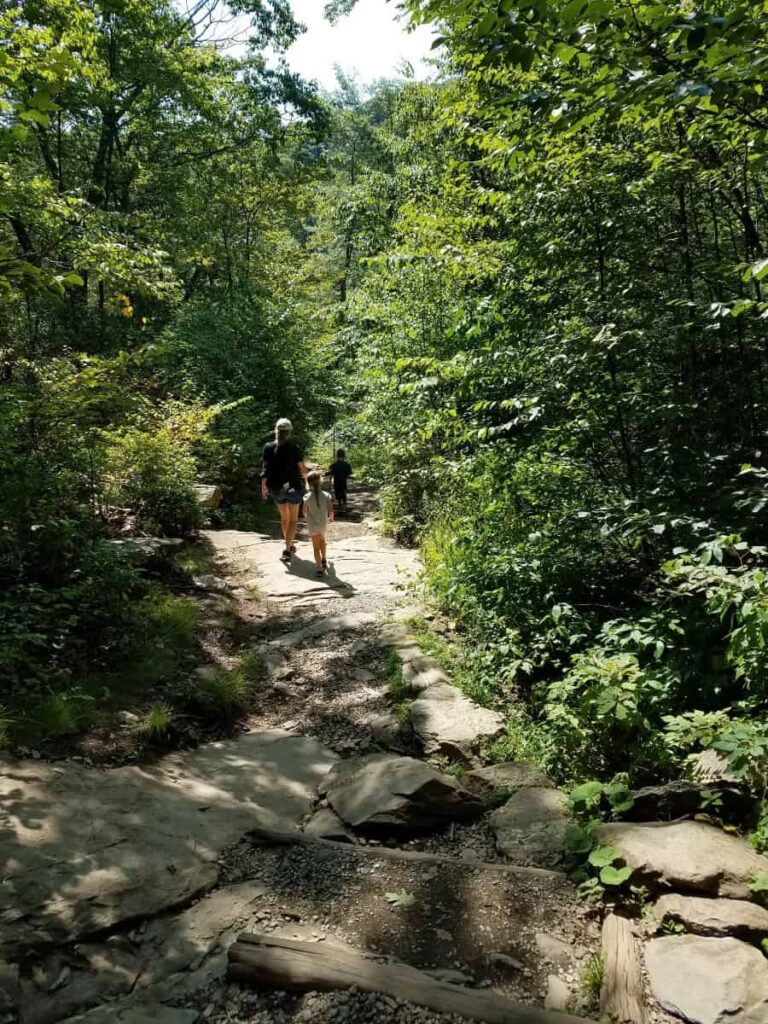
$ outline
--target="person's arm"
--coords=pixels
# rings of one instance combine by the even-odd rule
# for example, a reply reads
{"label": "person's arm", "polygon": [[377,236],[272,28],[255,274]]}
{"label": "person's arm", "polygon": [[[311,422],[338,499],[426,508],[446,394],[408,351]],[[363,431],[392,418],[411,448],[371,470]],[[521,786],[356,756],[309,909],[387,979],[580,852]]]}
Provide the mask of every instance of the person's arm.
{"label": "person's arm", "polygon": [[333,501],[328,494],[326,496],[327,502],[327,506],[328,522],[334,522],[335,519],[334,514],[334,508]]}
{"label": "person's arm", "polygon": [[261,492],[263,501],[268,499],[268,493],[267,478],[266,476],[267,470],[266,447],[265,447],[262,454],[261,477]]}

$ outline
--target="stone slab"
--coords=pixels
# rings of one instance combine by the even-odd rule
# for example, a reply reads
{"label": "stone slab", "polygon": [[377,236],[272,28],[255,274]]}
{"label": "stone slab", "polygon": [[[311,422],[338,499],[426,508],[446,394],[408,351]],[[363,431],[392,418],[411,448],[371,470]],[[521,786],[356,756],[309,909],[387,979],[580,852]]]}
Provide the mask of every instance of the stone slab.
{"label": "stone slab", "polygon": [[768,935],[768,910],[754,903],[743,900],[706,898],[670,893],[659,897],[654,906],[654,915],[660,924],[670,921],[679,922],[687,931],[702,935],[730,936],[758,943]]}
{"label": "stone slab", "polygon": [[754,947],[733,938],[710,938],[691,935],[654,938],[646,947],[645,959],[653,994],[664,1009],[694,1024],[765,1024],[768,1020],[768,960]]}
{"label": "stone slab", "polygon": [[698,821],[682,821],[671,823],[608,823],[597,826],[594,833],[600,842],[618,848],[627,864],[648,884],[663,888],[675,888],[687,892],[698,892],[739,899],[748,899],[750,895],[749,882],[757,873],[768,871],[768,858],[757,853],[741,839],[718,828]]}
{"label": "stone slab", "polygon": [[[226,967],[226,950],[241,932],[251,927],[266,889],[258,883],[244,882],[210,893],[189,909],[177,915],[160,916],[129,936],[120,934],[101,942],[82,942],[77,948],[79,966],[68,970],[65,983],[54,990],[42,988],[33,975],[24,981],[24,1024],[51,1024],[106,1002],[133,995],[132,1002],[142,1004],[136,1012],[145,1012],[144,1003],[160,996],[164,999],[172,997],[176,980],[183,979],[186,991],[196,974],[198,987],[202,987],[214,978],[223,978]],[[59,954],[39,958],[39,968],[43,975],[59,976]],[[158,987],[168,983],[161,993]]]}
{"label": "stone slab", "polygon": [[504,725],[502,716],[498,713],[479,706],[454,686],[440,682],[428,687],[410,706],[410,721],[416,740],[427,754],[442,754],[450,757],[463,759],[472,753],[482,741],[491,739],[503,732]]}
{"label": "stone slab", "polygon": [[73,763],[3,762],[0,771],[1,830],[0,859],[4,866],[0,889],[0,941],[2,953],[32,944],[61,941],[185,903],[215,885],[220,851],[256,824],[277,828],[294,827],[309,811],[318,783],[338,757],[314,740],[276,731],[249,734],[163,759],[152,768],[128,767],[103,771]]}

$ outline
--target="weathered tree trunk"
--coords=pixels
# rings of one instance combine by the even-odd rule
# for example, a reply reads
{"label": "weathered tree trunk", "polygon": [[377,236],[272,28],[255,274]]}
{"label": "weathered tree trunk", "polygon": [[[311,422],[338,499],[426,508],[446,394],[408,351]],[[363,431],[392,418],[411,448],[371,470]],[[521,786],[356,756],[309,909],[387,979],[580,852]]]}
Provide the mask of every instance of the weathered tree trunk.
{"label": "weathered tree trunk", "polygon": [[610,913],[605,920],[602,933],[602,953],[604,965],[604,974],[600,997],[601,1017],[606,1017],[618,1024],[646,1024],[647,1017],[645,1007],[642,976],[636,942],[628,920]]}
{"label": "weathered tree trunk", "polygon": [[321,943],[310,943],[257,934],[244,934],[231,946],[229,954],[229,977],[261,986],[304,991],[346,989],[355,986],[363,991],[375,992],[428,1007],[438,1012],[457,1014],[490,1024],[585,1024],[584,1018],[524,1005],[488,991],[477,991],[438,981],[421,971],[404,964],[394,963],[383,964],[343,948]]}

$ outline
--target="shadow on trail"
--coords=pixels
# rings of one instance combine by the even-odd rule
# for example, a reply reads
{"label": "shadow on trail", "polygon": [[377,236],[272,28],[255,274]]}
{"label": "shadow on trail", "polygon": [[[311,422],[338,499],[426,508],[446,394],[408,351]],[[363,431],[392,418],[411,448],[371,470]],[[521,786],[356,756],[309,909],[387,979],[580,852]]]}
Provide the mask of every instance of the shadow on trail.
{"label": "shadow on trail", "polygon": [[317,568],[315,562],[295,555],[286,566],[288,573],[310,581],[315,585],[309,592],[311,594],[314,589],[330,589],[338,591],[343,597],[352,597],[357,592],[353,585],[339,578],[331,559],[328,573],[318,577]]}

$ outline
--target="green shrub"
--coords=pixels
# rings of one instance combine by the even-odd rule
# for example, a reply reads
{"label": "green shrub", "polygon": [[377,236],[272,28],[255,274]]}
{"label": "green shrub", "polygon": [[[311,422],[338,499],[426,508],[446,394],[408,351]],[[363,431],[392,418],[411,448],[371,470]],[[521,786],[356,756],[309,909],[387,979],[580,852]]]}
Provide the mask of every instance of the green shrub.
{"label": "green shrub", "polygon": [[221,413],[221,407],[185,406],[179,403],[170,403],[165,407],[147,412],[132,424],[106,434],[105,471],[109,501],[113,504],[130,507],[136,514],[139,527],[149,533],[179,536],[187,535],[202,524],[202,511],[194,491],[197,469],[196,453],[201,450],[205,435],[213,419]]}

